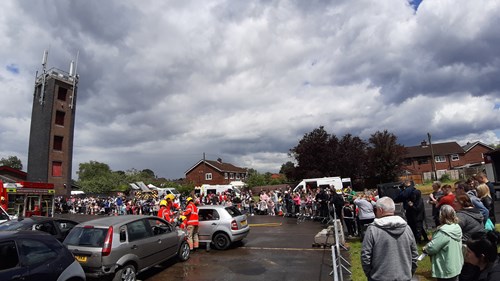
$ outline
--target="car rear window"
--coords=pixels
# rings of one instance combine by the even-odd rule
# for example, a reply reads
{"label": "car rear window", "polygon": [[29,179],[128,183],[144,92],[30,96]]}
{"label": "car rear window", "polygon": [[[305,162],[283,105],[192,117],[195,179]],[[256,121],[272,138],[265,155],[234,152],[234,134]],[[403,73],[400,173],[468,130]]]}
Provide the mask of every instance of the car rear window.
{"label": "car rear window", "polygon": [[242,214],[236,207],[232,206],[224,208],[227,210],[227,211],[232,217],[241,216]]}
{"label": "car rear window", "polygon": [[72,230],[66,238],[63,244],[70,245],[78,246],[95,247],[102,247],[104,243],[104,240],[108,230],[107,228],[93,228],[77,227]]}

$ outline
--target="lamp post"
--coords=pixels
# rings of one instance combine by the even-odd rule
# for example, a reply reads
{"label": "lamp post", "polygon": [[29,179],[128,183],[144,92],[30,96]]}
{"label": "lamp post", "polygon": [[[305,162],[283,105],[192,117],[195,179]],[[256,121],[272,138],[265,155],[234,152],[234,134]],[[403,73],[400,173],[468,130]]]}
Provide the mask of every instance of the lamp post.
{"label": "lamp post", "polygon": [[437,173],[435,164],[434,153],[432,144],[431,140],[431,136],[430,133],[427,133],[428,137],[429,144],[431,151],[431,159],[432,171],[434,175],[434,180],[438,180],[437,177]]}

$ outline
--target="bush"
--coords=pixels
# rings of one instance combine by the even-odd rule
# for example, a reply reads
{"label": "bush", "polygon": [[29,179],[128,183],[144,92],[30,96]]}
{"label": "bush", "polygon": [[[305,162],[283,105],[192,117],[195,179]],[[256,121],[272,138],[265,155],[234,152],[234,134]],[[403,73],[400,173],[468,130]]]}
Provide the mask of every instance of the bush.
{"label": "bush", "polygon": [[441,182],[447,182],[451,181],[450,175],[448,174],[443,174],[440,179]]}

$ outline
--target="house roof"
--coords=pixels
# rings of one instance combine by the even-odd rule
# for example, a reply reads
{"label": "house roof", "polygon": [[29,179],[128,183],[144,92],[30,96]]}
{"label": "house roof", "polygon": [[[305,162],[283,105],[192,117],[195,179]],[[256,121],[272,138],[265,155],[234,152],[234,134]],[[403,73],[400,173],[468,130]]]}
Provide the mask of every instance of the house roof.
{"label": "house roof", "polygon": [[[462,154],[466,151],[456,142],[447,142],[445,143],[440,143],[432,144],[432,148],[435,156],[436,155]],[[428,145],[420,145],[416,146],[406,147],[406,153],[405,158],[427,157],[432,155],[431,151],[431,147]]]}
{"label": "house roof", "polygon": [[[17,182],[19,178],[20,179],[24,179],[24,181],[27,177],[27,173],[23,171],[9,167],[10,166],[0,166],[0,179],[4,182],[8,182],[12,183]],[[16,175],[18,179],[16,179],[12,175]]]}
{"label": "house roof", "polygon": [[494,150],[494,148],[479,141],[477,141],[472,143],[468,143],[462,147],[465,152],[467,152],[474,147],[478,145],[481,145],[491,150]]}
{"label": "house roof", "polygon": [[197,163],[185,172],[185,174],[187,174],[196,167],[203,163],[212,167],[220,172],[226,172],[241,173],[245,173],[248,171],[244,168],[238,167],[233,165],[229,163],[225,163],[221,161],[205,160],[202,159]]}

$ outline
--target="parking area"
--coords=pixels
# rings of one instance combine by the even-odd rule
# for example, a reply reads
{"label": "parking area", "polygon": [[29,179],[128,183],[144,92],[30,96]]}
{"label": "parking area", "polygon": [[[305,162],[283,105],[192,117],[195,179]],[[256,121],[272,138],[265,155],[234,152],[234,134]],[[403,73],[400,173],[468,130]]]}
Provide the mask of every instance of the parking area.
{"label": "parking area", "polygon": [[273,216],[253,216],[248,218],[252,229],[244,242],[224,251],[211,250],[207,252],[203,248],[195,252],[187,262],[161,265],[138,277],[142,280],[249,280],[333,280],[330,275],[331,253],[330,248],[322,249],[312,247],[314,237],[322,228],[319,222],[306,221],[300,224],[296,224],[296,219]]}
{"label": "parking area", "polygon": [[[206,251],[204,245],[192,254],[189,260],[183,263],[170,261],[157,266],[139,275],[137,279],[150,281],[163,280],[250,280],[334,280],[329,274],[331,270],[331,248],[313,248],[314,236],[324,227],[317,221],[307,221],[297,224],[296,219],[276,216],[252,216],[248,218],[252,230],[244,241],[224,251],[218,251],[213,249]],[[83,221],[94,218],[96,216],[67,215],[78,221]]]}

